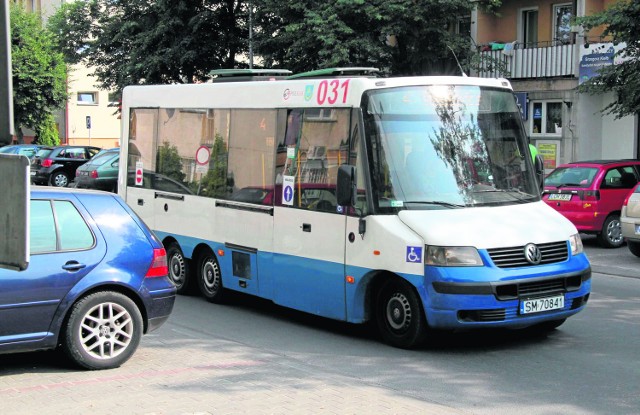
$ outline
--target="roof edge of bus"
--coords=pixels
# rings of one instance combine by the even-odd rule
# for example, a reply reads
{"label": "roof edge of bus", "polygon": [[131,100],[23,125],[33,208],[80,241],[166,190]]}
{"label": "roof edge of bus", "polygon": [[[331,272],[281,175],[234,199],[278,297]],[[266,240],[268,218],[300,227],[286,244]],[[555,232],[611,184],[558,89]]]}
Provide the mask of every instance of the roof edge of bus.
{"label": "roof edge of bus", "polygon": [[299,73],[290,76],[286,79],[318,78],[337,77],[377,77],[377,73],[381,71],[377,68],[371,67],[339,67],[335,68],[328,68]]}
{"label": "roof edge of bus", "polygon": [[210,71],[209,74],[212,77],[209,82],[227,82],[250,81],[271,81],[285,79],[294,72],[286,69],[266,68],[260,69],[219,69]]}

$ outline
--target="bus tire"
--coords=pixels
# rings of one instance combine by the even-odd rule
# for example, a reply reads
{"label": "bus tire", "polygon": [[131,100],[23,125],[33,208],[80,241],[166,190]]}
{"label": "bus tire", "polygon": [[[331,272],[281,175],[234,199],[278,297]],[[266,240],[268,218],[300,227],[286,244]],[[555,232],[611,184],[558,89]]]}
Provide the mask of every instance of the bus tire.
{"label": "bus tire", "polygon": [[223,300],[223,291],[222,276],[219,264],[215,256],[212,252],[208,251],[201,256],[198,265],[198,270],[197,274],[198,286],[203,297],[208,301],[214,303],[221,303]]}
{"label": "bus tire", "polygon": [[190,273],[189,260],[184,255],[178,243],[176,242],[170,242],[166,248],[169,273],[169,279],[173,282],[177,289],[177,293],[182,295],[191,294],[193,291],[193,278]]}
{"label": "bus tire", "polygon": [[378,292],[375,315],[379,333],[385,342],[395,347],[406,349],[415,348],[423,342],[428,328],[419,298],[413,287],[407,282],[398,278],[386,280]]}

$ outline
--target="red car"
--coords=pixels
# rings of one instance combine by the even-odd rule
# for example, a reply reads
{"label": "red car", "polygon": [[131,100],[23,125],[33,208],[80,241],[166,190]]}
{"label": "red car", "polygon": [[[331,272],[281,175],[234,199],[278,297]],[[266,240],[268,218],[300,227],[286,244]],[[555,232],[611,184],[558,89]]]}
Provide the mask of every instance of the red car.
{"label": "red car", "polygon": [[640,180],[640,160],[599,160],[576,162],[560,165],[547,176],[542,197],[544,201],[571,221],[581,233],[596,234],[601,245],[608,248],[620,247],[624,241],[621,233],[620,216],[622,205],[629,192]]}

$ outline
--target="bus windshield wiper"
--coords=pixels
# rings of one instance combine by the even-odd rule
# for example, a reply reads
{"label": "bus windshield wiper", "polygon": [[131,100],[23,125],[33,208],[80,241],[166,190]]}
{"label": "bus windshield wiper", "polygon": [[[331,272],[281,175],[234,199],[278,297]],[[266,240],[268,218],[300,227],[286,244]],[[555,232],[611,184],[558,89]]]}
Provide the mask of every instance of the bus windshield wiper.
{"label": "bus windshield wiper", "polygon": [[447,207],[450,208],[462,208],[466,206],[464,205],[456,204],[448,202],[442,201],[405,201],[402,203],[407,204],[429,204]]}
{"label": "bus windshield wiper", "polygon": [[490,192],[497,193],[505,193],[517,200],[523,201],[534,196],[534,195],[524,192],[518,188],[500,189],[492,188],[494,189],[490,189],[478,190],[472,192],[475,193],[486,193]]}

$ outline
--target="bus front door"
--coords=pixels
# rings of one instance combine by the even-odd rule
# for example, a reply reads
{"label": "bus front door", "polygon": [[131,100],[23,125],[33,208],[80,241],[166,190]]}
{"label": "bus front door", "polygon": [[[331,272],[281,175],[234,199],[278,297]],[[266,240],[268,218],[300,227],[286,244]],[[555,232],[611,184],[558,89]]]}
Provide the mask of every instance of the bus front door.
{"label": "bus front door", "polygon": [[315,210],[292,208],[283,206],[274,208],[274,235],[273,280],[274,286],[273,301],[278,304],[317,315],[342,320],[346,319],[344,262],[346,217],[327,205],[324,209],[318,205]]}

